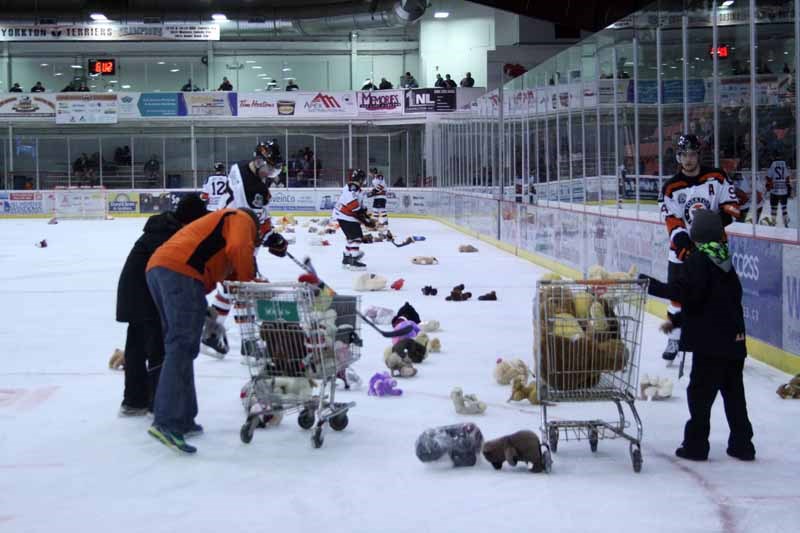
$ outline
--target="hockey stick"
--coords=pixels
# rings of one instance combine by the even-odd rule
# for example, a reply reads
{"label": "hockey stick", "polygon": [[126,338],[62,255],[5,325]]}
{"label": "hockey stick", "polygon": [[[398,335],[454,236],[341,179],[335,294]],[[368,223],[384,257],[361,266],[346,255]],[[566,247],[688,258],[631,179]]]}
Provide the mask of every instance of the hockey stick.
{"label": "hockey stick", "polygon": [[[397,330],[385,331],[381,329],[367,317],[356,309],[356,314],[373,329],[385,338],[392,338],[406,335],[412,331],[412,326],[409,325]],[[302,262],[300,261],[287,251],[286,255],[297,265],[306,272],[315,276],[319,281],[318,286],[321,290],[327,287],[335,296],[336,292],[332,288],[319,279],[316,272],[311,263],[310,258],[306,257]]]}
{"label": "hockey stick", "polygon": [[415,242],[413,238],[411,237],[407,237],[407,239],[402,243],[398,244],[394,239],[394,237],[391,231],[387,230],[387,234],[389,242],[390,242],[396,247],[402,247],[406,246]]}

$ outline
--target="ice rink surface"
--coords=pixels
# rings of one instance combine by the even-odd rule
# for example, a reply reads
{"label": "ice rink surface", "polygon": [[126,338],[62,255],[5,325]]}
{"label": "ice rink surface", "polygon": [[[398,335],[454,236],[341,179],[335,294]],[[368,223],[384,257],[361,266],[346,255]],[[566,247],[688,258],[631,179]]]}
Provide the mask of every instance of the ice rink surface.
{"label": "ice rink surface", "polygon": [[[218,532],[225,531],[428,532],[548,531],[659,532],[795,532],[800,522],[800,431],[797,427],[799,402],[780,400],[774,390],[789,377],[749,358],[745,367],[745,382],[757,453],[756,463],[742,463],[726,456],[727,426],[719,397],[713,411],[710,461],[694,464],[674,458],[686,417],[685,378],[676,384],[673,399],[661,402],[636,402],[644,423],[643,471],[634,474],[625,440],[601,440],[595,455],[585,441],[560,443],[551,474],[530,474],[522,467],[495,472],[482,458],[474,469],[421,464],[414,455],[414,440],[425,428],[472,419],[489,439],[522,429],[539,429],[540,409],[525,403],[507,403],[508,388],[495,384],[491,374],[497,357],[521,357],[532,365],[532,296],[541,268],[432,221],[393,219],[390,227],[397,236],[423,235],[428,239],[400,249],[385,243],[364,246],[369,271],[406,282],[403,290],[363,294],[362,310],[373,304],[396,309],[408,300],[424,319],[440,320],[443,350],[418,366],[418,377],[399,381],[404,394],[396,398],[374,398],[361,391],[340,392],[340,399],[357,401],[346,430],[338,434],[326,428],[323,448],[312,449],[309,436],[290,416],[277,428],[257,430],[251,445],[241,444],[238,431],[245,417],[238,394],[249,373],[238,357],[239,336],[231,319],[228,324],[231,353],[221,362],[200,354],[195,365],[203,435],[189,441],[200,449],[196,456],[179,456],[145,434],[151,418],[118,418],[124,374],[106,368],[112,349],[124,346],[125,325],[115,323],[116,284],[122,265],[146,220],[66,221],[52,226],[41,220],[0,220],[0,347],[0,532]],[[298,228],[295,256],[310,255],[324,280],[342,292],[350,292],[355,273],[340,269],[343,236],[332,236],[333,247],[308,247],[309,235]],[[656,317],[645,315],[642,372],[677,379],[677,367],[666,369],[660,358],[664,343]],[[364,380],[385,369],[381,352],[390,343],[364,326],[364,356],[354,367]],[[448,395],[456,385],[490,404],[484,416],[457,416]],[[562,404],[551,409],[550,416],[589,418],[616,414],[613,404]],[[275,258],[263,251],[259,257],[260,270],[273,281],[294,280],[300,271],[290,260]],[[468,302],[448,302],[443,298],[460,282],[475,296]],[[411,265],[413,255],[435,255],[441,264],[434,266]],[[474,297],[496,289],[499,302],[478,302]],[[475,244],[480,253],[458,254],[458,244]],[[436,298],[420,294],[424,284],[439,288]],[[47,249],[33,246],[47,238]]]}

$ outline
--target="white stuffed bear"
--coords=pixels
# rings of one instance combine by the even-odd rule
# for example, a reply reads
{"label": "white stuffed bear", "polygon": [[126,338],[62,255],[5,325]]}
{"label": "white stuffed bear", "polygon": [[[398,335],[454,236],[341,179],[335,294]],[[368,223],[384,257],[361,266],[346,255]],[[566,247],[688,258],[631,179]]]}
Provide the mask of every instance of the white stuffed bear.
{"label": "white stuffed bear", "polygon": [[426,333],[430,333],[434,332],[439,331],[440,327],[440,323],[435,320],[429,320],[427,321],[423,321],[420,325],[422,332]]}
{"label": "white stuffed bear", "polygon": [[660,378],[656,376],[651,376],[644,374],[640,380],[640,392],[642,400],[662,400],[670,398],[672,396],[673,388],[673,381],[668,377]]}
{"label": "white stuffed bear", "polygon": [[497,383],[503,385],[509,385],[514,378],[519,378],[524,386],[527,383],[530,372],[526,364],[521,359],[515,359],[508,361],[498,357],[494,371],[494,378]]}
{"label": "white stuffed bear", "polygon": [[367,291],[379,291],[385,289],[387,284],[387,279],[375,274],[365,273],[356,277],[354,281],[354,290],[362,292]]}

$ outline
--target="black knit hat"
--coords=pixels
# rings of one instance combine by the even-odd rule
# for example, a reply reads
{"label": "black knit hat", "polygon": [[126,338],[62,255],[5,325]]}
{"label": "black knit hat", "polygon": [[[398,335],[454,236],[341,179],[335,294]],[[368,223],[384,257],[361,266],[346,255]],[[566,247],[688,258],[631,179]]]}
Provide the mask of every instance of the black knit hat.
{"label": "black knit hat", "polygon": [[690,237],[694,242],[699,244],[711,242],[721,242],[724,237],[724,232],[721,219],[718,213],[704,209],[698,209],[693,212],[690,233]]}
{"label": "black knit hat", "polygon": [[175,211],[175,217],[183,224],[188,224],[198,219],[207,213],[206,206],[205,204],[199,195],[195,193],[191,193],[181,197]]}

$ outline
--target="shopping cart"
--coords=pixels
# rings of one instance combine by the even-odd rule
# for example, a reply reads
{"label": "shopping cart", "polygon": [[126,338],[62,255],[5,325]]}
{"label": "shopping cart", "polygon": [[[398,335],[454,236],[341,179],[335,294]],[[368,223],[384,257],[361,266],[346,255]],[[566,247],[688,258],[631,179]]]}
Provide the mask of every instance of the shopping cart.
{"label": "shopping cart", "polygon": [[[604,280],[548,281],[538,281],[534,305],[537,396],[541,403],[543,441],[545,445],[545,467],[549,472],[551,463],[550,452],[556,453],[560,436],[565,440],[588,439],[591,451],[596,452],[599,439],[622,437],[629,441],[629,449],[634,472],[640,472],[642,464],[641,444],[642,424],[634,403],[638,382],[643,313],[647,291],[647,280]],[[615,402],[619,420],[566,420],[548,418],[548,402],[600,402]],[[622,407],[623,402],[628,405],[634,419],[635,431],[631,434],[625,432],[629,425]]]}
{"label": "shopping cart", "polygon": [[360,357],[361,338],[358,317],[359,299],[355,296],[331,295],[304,283],[225,282],[232,300],[236,321],[240,326],[242,347],[247,359],[251,377],[249,389],[255,400],[240,431],[241,440],[246,443],[251,442],[255,428],[269,417],[299,412],[298,423],[303,429],[310,429],[316,425],[311,438],[314,447],[319,448],[323,444],[322,427],[327,422],[334,431],[342,431],[348,425],[348,412],[356,402],[340,403],[335,401],[337,374],[343,375],[346,368]]}

